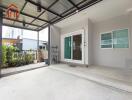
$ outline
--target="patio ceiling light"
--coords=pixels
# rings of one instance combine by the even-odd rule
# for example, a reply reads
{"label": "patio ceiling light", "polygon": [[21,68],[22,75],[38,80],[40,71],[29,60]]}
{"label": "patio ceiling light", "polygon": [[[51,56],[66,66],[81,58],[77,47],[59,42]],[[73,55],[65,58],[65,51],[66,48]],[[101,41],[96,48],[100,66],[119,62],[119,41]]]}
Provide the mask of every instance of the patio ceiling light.
{"label": "patio ceiling light", "polygon": [[80,10],[76,10],[76,13],[80,12],[78,11]]}
{"label": "patio ceiling light", "polygon": [[41,12],[41,0],[38,0],[37,12]]}
{"label": "patio ceiling light", "polygon": [[23,27],[27,26],[26,25],[25,20],[23,20]]}

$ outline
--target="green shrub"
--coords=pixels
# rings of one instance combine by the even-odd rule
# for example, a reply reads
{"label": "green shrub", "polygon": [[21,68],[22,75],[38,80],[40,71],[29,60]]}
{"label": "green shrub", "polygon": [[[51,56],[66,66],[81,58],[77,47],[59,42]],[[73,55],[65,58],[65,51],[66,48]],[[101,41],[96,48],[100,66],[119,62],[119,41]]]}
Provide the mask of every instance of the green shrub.
{"label": "green shrub", "polygon": [[11,46],[8,46],[7,49],[7,54],[6,52],[7,56],[7,62],[9,67],[13,67],[18,65],[16,64],[20,62],[18,62],[18,57],[15,56],[15,53],[19,51],[19,49],[15,47]]}
{"label": "green shrub", "polygon": [[6,57],[6,52],[7,54],[6,48],[7,47],[3,45],[2,48],[2,63],[5,64],[7,60]]}
{"label": "green shrub", "polygon": [[25,54],[25,58],[26,64],[29,64],[33,62],[33,55],[31,54]]}
{"label": "green shrub", "polygon": [[12,65],[13,60],[13,56],[14,48],[13,46],[9,46],[8,48],[7,46],[7,62],[9,66]]}
{"label": "green shrub", "polygon": [[20,52],[21,51],[17,48],[12,46],[2,46],[2,54],[3,52],[2,57],[2,61],[3,65],[9,65],[6,67],[13,67],[20,66],[28,64],[33,63],[34,57],[35,56],[31,53],[33,52],[29,52],[27,53],[25,52],[24,54]]}
{"label": "green shrub", "polygon": [[7,48],[4,44],[2,47],[2,65],[5,65],[7,60],[6,58]]}

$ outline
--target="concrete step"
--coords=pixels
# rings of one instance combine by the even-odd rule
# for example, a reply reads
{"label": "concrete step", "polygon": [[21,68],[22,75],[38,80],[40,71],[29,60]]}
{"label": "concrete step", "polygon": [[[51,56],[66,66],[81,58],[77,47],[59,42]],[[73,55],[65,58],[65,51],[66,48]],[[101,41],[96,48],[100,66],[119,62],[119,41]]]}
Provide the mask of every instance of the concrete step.
{"label": "concrete step", "polygon": [[82,70],[79,70],[79,69],[75,67],[75,68],[70,67],[66,65],[61,65],[64,67],[60,67],[59,65],[59,68],[56,64],[56,66],[50,66],[50,68],[55,70],[62,71],[66,73],[67,73],[78,76],[79,77],[92,81],[103,85],[118,89],[122,91],[126,91],[127,92],[132,93],[132,83],[130,82],[123,81],[119,79],[119,80],[108,77],[106,77],[103,75],[101,75],[85,71],[83,71],[86,70],[86,68],[84,68],[84,70],[80,69]]}

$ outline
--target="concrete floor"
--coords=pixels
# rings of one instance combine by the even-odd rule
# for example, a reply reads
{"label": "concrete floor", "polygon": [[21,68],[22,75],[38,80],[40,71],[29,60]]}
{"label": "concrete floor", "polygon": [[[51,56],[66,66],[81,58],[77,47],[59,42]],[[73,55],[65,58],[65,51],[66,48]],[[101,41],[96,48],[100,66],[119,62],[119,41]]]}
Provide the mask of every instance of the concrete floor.
{"label": "concrete floor", "polygon": [[51,67],[46,67],[18,74],[2,78],[1,80],[0,78],[0,100],[132,100],[132,94],[118,89],[99,84],[95,82],[90,81],[72,74],[66,73],[65,72],[53,69],[54,66],[49,66]]}

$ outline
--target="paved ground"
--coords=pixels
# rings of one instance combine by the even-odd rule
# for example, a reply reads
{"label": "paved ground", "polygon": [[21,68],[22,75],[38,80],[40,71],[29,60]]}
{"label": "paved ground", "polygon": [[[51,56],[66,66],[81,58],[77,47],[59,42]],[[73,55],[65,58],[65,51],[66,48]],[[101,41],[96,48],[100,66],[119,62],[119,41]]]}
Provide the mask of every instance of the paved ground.
{"label": "paved ground", "polygon": [[70,74],[47,67],[43,67],[45,68],[42,68],[26,72],[10,76],[0,79],[0,100],[132,100],[132,94],[127,92],[116,89],[101,85],[102,84],[95,83],[71,74]]}

